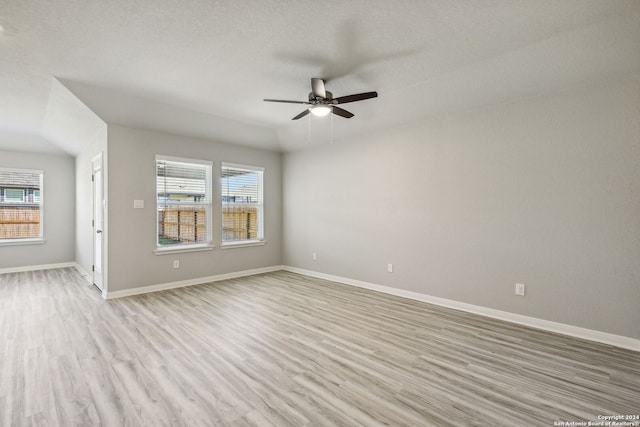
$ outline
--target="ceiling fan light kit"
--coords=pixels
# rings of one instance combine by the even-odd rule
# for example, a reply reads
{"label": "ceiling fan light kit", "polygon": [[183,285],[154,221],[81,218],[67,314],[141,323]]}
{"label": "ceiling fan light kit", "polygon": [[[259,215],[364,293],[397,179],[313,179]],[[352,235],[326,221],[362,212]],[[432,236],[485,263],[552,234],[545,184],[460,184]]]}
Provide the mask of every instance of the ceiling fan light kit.
{"label": "ceiling fan light kit", "polygon": [[311,106],[291,119],[297,120],[307,115],[311,112],[314,116],[322,117],[332,113],[345,118],[350,118],[354,116],[352,113],[337,106],[339,104],[364,100],[377,97],[377,92],[374,91],[334,98],[332,93],[325,90],[325,80],[318,78],[311,78],[311,84],[312,92],[309,93],[308,101],[299,101],[272,99],[264,99],[264,101],[269,102],[304,104]]}
{"label": "ceiling fan light kit", "polygon": [[316,105],[310,108],[312,114],[318,117],[323,117],[329,114],[332,110],[331,106],[325,105]]}

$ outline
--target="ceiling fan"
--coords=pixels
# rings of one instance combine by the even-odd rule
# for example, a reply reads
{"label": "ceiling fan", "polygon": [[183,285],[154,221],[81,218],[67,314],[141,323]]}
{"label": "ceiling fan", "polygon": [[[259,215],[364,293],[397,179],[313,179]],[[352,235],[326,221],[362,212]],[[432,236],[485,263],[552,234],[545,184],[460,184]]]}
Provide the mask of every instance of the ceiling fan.
{"label": "ceiling fan", "polygon": [[292,120],[297,120],[311,113],[317,116],[324,116],[330,113],[349,119],[355,115],[337,106],[342,104],[374,98],[379,95],[374,91],[333,98],[333,94],[325,89],[325,80],[318,78],[311,78],[311,86],[312,90],[309,94],[308,101],[301,101],[270,99],[264,99],[264,101],[269,102],[291,103],[298,104],[306,104],[311,106],[299,114],[292,118]]}

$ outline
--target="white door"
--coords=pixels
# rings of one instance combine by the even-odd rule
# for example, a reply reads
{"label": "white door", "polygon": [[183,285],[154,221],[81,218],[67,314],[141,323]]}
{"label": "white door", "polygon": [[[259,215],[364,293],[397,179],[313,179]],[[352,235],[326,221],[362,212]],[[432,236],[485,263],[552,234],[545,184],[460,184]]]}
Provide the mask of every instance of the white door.
{"label": "white door", "polygon": [[92,223],[93,227],[93,284],[102,291],[103,289],[103,275],[102,271],[103,265],[103,242],[104,210],[103,166],[102,153],[92,160],[92,171],[93,215],[93,219]]}

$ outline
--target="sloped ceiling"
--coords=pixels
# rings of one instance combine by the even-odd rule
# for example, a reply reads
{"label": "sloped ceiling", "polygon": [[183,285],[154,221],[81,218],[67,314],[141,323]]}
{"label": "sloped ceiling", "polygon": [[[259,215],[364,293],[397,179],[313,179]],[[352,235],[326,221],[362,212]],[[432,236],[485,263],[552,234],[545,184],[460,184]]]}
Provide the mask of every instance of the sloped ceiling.
{"label": "sloped ceiling", "polygon": [[[640,70],[640,1],[635,0],[413,1],[368,0],[364,1],[180,0],[5,0],[0,11],[0,149],[11,149],[14,140],[35,150],[79,151],[64,141],[52,141],[49,135],[60,135],[47,119],[55,82],[62,83],[104,121],[277,150],[293,150],[334,137],[338,139],[433,115],[521,98]],[[356,117],[291,120],[301,109],[299,105],[264,103],[263,98],[306,100],[312,76],[328,79],[327,87],[337,96],[373,90],[379,91],[379,98],[347,105]]]}

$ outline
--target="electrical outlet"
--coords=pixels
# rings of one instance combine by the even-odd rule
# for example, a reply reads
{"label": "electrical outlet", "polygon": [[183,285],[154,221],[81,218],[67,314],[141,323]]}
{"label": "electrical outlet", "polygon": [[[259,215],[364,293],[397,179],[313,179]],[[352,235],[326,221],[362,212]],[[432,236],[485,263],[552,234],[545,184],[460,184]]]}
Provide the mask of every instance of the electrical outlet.
{"label": "electrical outlet", "polygon": [[393,271],[393,264],[388,264],[387,267],[387,271],[390,273],[394,272]]}
{"label": "electrical outlet", "polygon": [[515,286],[515,294],[519,296],[525,296],[525,284],[520,283],[516,283]]}
{"label": "electrical outlet", "polygon": [[314,253],[313,251],[312,258],[315,262],[317,259],[317,253],[315,252]]}
{"label": "electrical outlet", "polygon": [[180,267],[180,261],[178,260],[174,260],[173,263],[173,268],[176,269]]}

